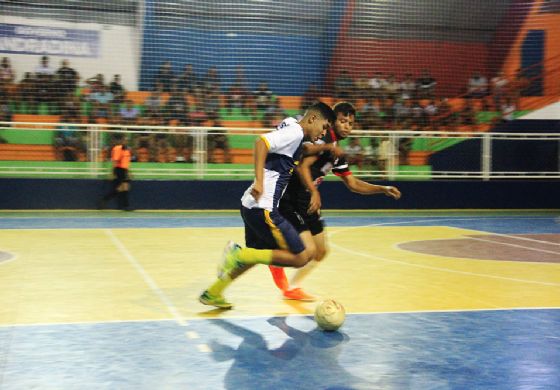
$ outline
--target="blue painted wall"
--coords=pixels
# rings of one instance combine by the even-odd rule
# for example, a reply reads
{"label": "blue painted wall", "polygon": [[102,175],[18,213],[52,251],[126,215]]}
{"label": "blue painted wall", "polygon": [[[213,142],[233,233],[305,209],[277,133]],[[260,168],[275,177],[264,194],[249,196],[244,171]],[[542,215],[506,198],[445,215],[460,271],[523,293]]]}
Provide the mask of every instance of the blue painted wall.
{"label": "blue painted wall", "polygon": [[[403,193],[401,200],[396,201],[384,196],[363,196],[349,192],[342,182],[324,182],[321,188],[324,209],[440,209],[461,208],[503,209],[526,208],[524,209],[560,208],[560,186],[558,181],[551,180],[527,181],[468,181],[438,181],[404,182],[395,183]],[[138,209],[238,209],[240,205],[240,197],[250,183],[242,181],[138,181],[133,183],[131,194],[131,205]],[[0,209],[94,209],[97,201],[109,188],[109,182],[96,180],[34,179],[0,179]]]}
{"label": "blue painted wall", "polygon": [[162,63],[167,60],[171,61],[175,74],[180,74],[185,64],[191,63],[198,77],[203,76],[210,67],[215,65],[220,73],[223,89],[227,88],[234,79],[237,66],[243,66],[251,88],[256,88],[260,81],[267,81],[272,91],[279,95],[302,95],[310,83],[322,83],[333,48],[336,43],[340,20],[346,1],[335,1],[329,11],[329,18],[326,24],[326,35],[318,35],[306,34],[305,24],[296,29],[291,24],[285,35],[236,33],[231,35],[224,31],[213,31],[209,29],[199,29],[186,25],[182,27],[166,27],[155,15],[154,0],[147,0],[146,4],[140,80],[140,90],[152,90],[154,83],[154,77]]}

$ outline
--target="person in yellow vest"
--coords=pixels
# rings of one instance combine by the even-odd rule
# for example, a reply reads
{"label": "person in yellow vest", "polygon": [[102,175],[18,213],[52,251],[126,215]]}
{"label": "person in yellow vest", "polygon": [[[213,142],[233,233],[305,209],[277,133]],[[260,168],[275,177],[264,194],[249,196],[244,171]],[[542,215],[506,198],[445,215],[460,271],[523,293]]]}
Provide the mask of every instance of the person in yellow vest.
{"label": "person in yellow vest", "polygon": [[133,211],[129,203],[130,177],[129,172],[131,157],[131,152],[127,145],[127,138],[121,134],[115,134],[115,144],[111,150],[111,159],[113,166],[113,177],[114,175],[111,191],[103,197],[99,204],[99,208],[101,209],[105,208],[107,202],[116,197],[118,208],[124,211]]}

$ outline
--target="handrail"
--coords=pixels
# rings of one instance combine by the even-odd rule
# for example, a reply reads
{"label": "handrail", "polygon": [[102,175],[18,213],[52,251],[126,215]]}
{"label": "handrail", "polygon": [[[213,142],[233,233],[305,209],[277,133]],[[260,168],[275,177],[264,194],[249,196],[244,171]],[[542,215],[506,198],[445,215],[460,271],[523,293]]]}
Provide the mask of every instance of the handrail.
{"label": "handrail", "polygon": [[[377,130],[355,130],[350,137],[389,138],[391,146],[387,167],[380,169],[353,169],[355,176],[397,179],[481,179],[485,180],[502,179],[560,179],[560,168],[545,172],[525,172],[517,170],[509,172],[492,171],[492,142],[508,140],[517,142],[532,141],[552,142],[560,144],[560,133],[543,130],[529,133],[457,131]],[[161,163],[146,163],[149,165],[133,165],[132,169],[136,179],[148,179],[156,177],[175,179],[233,178],[251,180],[253,172],[251,164],[231,166],[227,164],[216,165],[207,163],[207,130],[212,130],[224,134],[233,134],[243,136],[254,136],[256,132],[261,133],[272,130],[268,129],[181,126],[177,127],[162,126],[104,125],[75,124],[75,131],[91,132],[93,141],[88,146],[88,157],[91,161],[66,163],[64,167],[55,162],[47,164],[36,162],[23,164],[16,162],[0,164],[0,177],[77,177],[94,178],[107,177],[110,173],[110,163],[101,160],[100,150],[104,148],[101,135],[107,133],[144,133],[150,131],[171,136],[185,134],[193,136],[193,153],[197,161],[193,164]],[[438,152],[434,150],[412,151],[408,157],[413,158],[405,171],[399,171],[399,162],[404,157],[397,147],[402,139],[426,139],[433,143],[453,139],[457,140],[454,145],[467,140],[480,140],[480,172],[460,171],[434,171],[427,162],[430,155]],[[0,126],[7,123],[18,126],[41,126],[41,124],[25,122],[0,122]],[[42,128],[11,128],[22,132],[31,131],[54,130]],[[548,166],[560,167],[559,156],[552,162],[547,161]],[[416,168],[417,164],[424,165],[423,169]],[[42,126],[52,126],[52,123],[46,123]]]}

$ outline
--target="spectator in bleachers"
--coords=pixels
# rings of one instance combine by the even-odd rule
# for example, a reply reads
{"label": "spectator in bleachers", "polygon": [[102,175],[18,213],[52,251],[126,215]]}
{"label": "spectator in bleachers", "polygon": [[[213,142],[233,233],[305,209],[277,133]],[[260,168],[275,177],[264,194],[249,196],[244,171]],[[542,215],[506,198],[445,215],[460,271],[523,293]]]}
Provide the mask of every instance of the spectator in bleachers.
{"label": "spectator in bleachers", "polygon": [[335,78],[334,83],[334,97],[339,100],[353,100],[354,96],[355,87],[354,82],[347,70],[342,70],[340,74]]}
{"label": "spectator in bleachers", "polygon": [[363,164],[366,165],[375,166],[377,165],[378,157],[379,150],[380,138],[376,137],[371,137],[368,142],[364,149],[363,155],[364,159]]}
{"label": "spectator in bleachers", "polygon": [[404,78],[400,83],[400,95],[401,99],[406,100],[415,98],[416,92],[416,83],[412,76],[412,74],[408,73],[407,73]]}
{"label": "spectator in bleachers", "polygon": [[273,128],[277,126],[282,120],[288,116],[288,115],[283,109],[280,105],[279,98],[273,97],[270,105],[264,113],[262,121],[263,127],[268,128]]}
{"label": "spectator in bleachers", "polygon": [[255,105],[257,110],[262,113],[268,108],[271,103],[271,99],[274,93],[269,89],[267,82],[261,82],[258,88],[253,92],[253,96],[255,101]]}
{"label": "spectator in bleachers", "polygon": [[54,89],[58,96],[58,102],[60,111],[67,109],[69,105],[67,102],[72,100],[78,84],[79,78],[78,72],[69,66],[68,60],[62,60],[60,68],[56,71],[55,84]]}
{"label": "spectator in bleachers", "polygon": [[85,80],[86,86],[87,84],[90,90],[89,93],[92,94],[101,91],[101,88],[105,85],[104,76],[103,74],[96,74],[96,75],[89,78]]}
{"label": "spectator in bleachers", "polygon": [[399,98],[400,101],[399,94],[401,88],[401,85],[393,74],[390,74],[383,86],[383,92],[385,97],[391,99],[395,99]]}
{"label": "spectator in bleachers", "polygon": [[0,95],[6,96],[7,100],[10,100],[9,86],[15,82],[16,76],[15,72],[12,67],[9,58],[3,56],[0,66]]}
{"label": "spectator in bleachers", "polygon": [[127,99],[124,106],[120,108],[119,113],[120,123],[127,125],[137,125],[140,117],[140,110],[134,106],[134,101]]}
{"label": "spectator in bleachers", "polygon": [[386,173],[390,167],[391,160],[394,154],[394,147],[393,142],[389,136],[382,138],[379,144],[378,151],[377,162],[378,170],[381,171],[380,178],[383,179],[388,178]]}
{"label": "spectator in bleachers", "polygon": [[491,79],[492,95],[494,103],[494,108],[496,111],[500,109],[502,104],[502,100],[508,95],[509,81],[505,75],[503,71],[499,71],[497,75]]}
{"label": "spectator in bleachers", "polygon": [[433,99],[428,102],[428,103],[424,108],[424,127],[429,127],[433,130],[437,129],[436,128],[435,119],[439,114],[439,108],[434,99]]}
{"label": "spectator in bleachers", "polygon": [[219,91],[217,88],[214,87],[208,90],[204,98],[204,111],[208,120],[215,121],[219,120],[220,111],[221,105],[221,101]]}
{"label": "spectator in bleachers", "polygon": [[163,92],[171,92],[173,82],[175,78],[172,68],[172,65],[170,61],[166,61],[161,65],[155,78],[154,83],[155,88],[160,90]]}
{"label": "spectator in bleachers", "polygon": [[473,98],[480,99],[486,97],[488,94],[488,83],[487,78],[483,76],[480,72],[475,72],[472,77],[468,80],[467,91],[467,98]]}
{"label": "spectator in bleachers", "polygon": [[70,118],[72,118],[80,123],[81,121],[81,106],[80,97],[74,94],[69,94],[63,102],[60,108],[60,114],[65,115]]}
{"label": "spectator in bleachers", "polygon": [[35,69],[35,74],[36,78],[35,82],[36,90],[36,102],[45,104],[48,108],[52,110],[55,99],[54,88],[54,77],[55,73],[54,69],[49,65],[49,56],[42,56],[39,65]]}
{"label": "spectator in bleachers", "polygon": [[65,114],[61,117],[60,121],[63,125],[58,126],[55,131],[54,140],[55,154],[58,161],[77,161],[80,159],[80,155],[85,155],[86,151],[86,144],[84,140],[84,133],[80,131],[75,131],[79,129],[73,124],[78,122],[78,118],[72,117]]}
{"label": "spectator in bleachers", "polygon": [[74,93],[77,87],[79,79],[79,75],[77,71],[69,66],[69,60],[61,60],[61,66],[56,72],[56,76],[57,88],[63,96]]}
{"label": "spectator in bleachers", "polygon": [[304,93],[302,97],[300,107],[300,111],[303,112],[311,105],[315,102],[320,99],[320,92],[318,87],[316,83],[311,83],[307,89]]}
{"label": "spectator in bleachers", "polygon": [[394,116],[395,114],[394,122],[397,129],[409,129],[412,122],[413,116],[413,106],[410,100],[397,99],[394,108]]}
{"label": "spectator in bleachers", "polygon": [[194,72],[192,64],[185,64],[182,74],[178,77],[178,87],[182,92],[186,93],[193,94],[198,82],[197,78]]}
{"label": "spectator in bleachers", "polygon": [[435,79],[427,69],[424,69],[420,77],[416,81],[416,87],[417,97],[421,99],[430,99],[434,97],[434,93],[437,82]]}
{"label": "spectator in bleachers", "polygon": [[363,154],[364,151],[359,138],[350,138],[348,145],[344,149],[345,154],[345,158],[350,165],[357,165],[360,169],[362,166],[364,157]]}
{"label": "spectator in bleachers", "polygon": [[413,138],[401,138],[399,139],[398,148],[398,162],[400,165],[404,165],[408,164],[408,157],[412,148]]}
{"label": "spectator in bleachers", "polygon": [[162,118],[163,104],[161,96],[161,92],[158,90],[154,90],[148,97],[144,102],[145,110],[145,116],[153,118]]}
{"label": "spectator in bleachers", "polygon": [[[105,76],[100,73],[96,74],[96,75],[89,78],[85,80],[85,84],[87,85],[89,90],[82,94],[81,96],[84,101],[91,101],[91,95],[96,93],[101,92],[101,90],[105,85]],[[89,114],[91,118],[91,109]]]}
{"label": "spectator in bleachers", "polygon": [[416,100],[411,101],[410,112],[410,123],[409,121],[410,126],[420,130],[426,128],[427,118],[426,107],[424,107],[420,101],[415,99]]}
{"label": "spectator in bleachers", "polygon": [[248,84],[245,76],[243,66],[238,66],[236,73],[236,77],[234,81],[230,87],[227,96],[227,107],[230,113],[235,109],[240,109],[244,115],[247,113],[247,109],[248,97],[250,93],[248,88]]}
{"label": "spectator in bleachers", "polygon": [[91,117],[89,121],[96,122],[100,119],[104,119],[109,122],[112,116],[112,111],[113,95],[108,89],[105,85],[102,85],[97,93],[95,92],[89,95],[89,99],[92,104]]}
{"label": "spectator in bleachers", "polygon": [[[158,162],[161,155],[162,162],[167,162],[167,155],[170,154],[169,135],[164,133],[159,133],[160,129],[152,129],[138,135],[135,146],[137,161],[146,162]],[[163,119],[156,117],[140,117],[138,121],[138,125],[149,126],[163,126],[164,124]],[[158,133],[154,133],[156,130]]]}
{"label": "spectator in bleachers", "polygon": [[373,77],[369,79],[369,84],[371,96],[374,99],[378,99],[382,105],[384,98],[384,87],[386,83],[386,79],[383,76],[381,72],[376,72]]}
{"label": "spectator in bleachers", "polygon": [[124,87],[121,82],[121,77],[119,74],[115,74],[112,81],[109,85],[109,90],[114,96],[113,102],[116,106],[116,110],[118,111],[121,105],[124,101],[126,92]]}
{"label": "spectator in bleachers", "polygon": [[[225,129],[221,131],[215,130],[208,130],[208,162],[211,163],[215,162],[214,156],[214,152],[218,149],[222,150],[224,154],[224,163],[231,163],[231,157],[229,141],[227,135],[222,133],[226,130]],[[220,120],[215,120],[213,126],[214,127],[222,127]]]}
{"label": "spectator in bleachers", "polygon": [[164,107],[165,118],[168,123],[172,121],[181,126],[189,125],[189,106],[184,93],[180,91],[175,83],[173,83],[172,90],[170,96],[167,101]]}
{"label": "spectator in bleachers", "polygon": [[511,121],[515,119],[514,115],[516,110],[516,106],[513,100],[513,99],[509,98],[509,97],[504,100],[504,102],[501,106],[501,119],[503,122],[507,122]]}
{"label": "spectator in bleachers", "polygon": [[[13,118],[13,114],[9,103],[8,97],[5,93],[0,93],[0,121],[9,122],[11,122]],[[6,127],[6,125],[2,125],[2,127]]]}
{"label": "spectator in bleachers", "polygon": [[245,109],[246,96],[248,92],[241,83],[234,82],[229,88],[227,95],[227,108],[229,113],[233,113],[233,110],[238,109],[242,111]]}
{"label": "spectator in bleachers", "polygon": [[463,107],[459,113],[458,119],[461,126],[473,126],[476,122],[476,115],[474,107],[471,99],[465,99]]}
{"label": "spectator in bleachers", "polygon": [[355,98],[358,99],[368,99],[370,95],[369,79],[366,74],[362,74],[360,77],[356,78],[355,83],[356,94]]}
{"label": "spectator in bleachers", "polygon": [[208,70],[204,77],[202,81],[203,87],[205,91],[214,90],[220,90],[221,86],[221,83],[219,74],[216,66],[211,66]]}
{"label": "spectator in bleachers", "polygon": [[447,98],[441,97],[437,105],[438,109],[438,113],[434,120],[435,120],[434,125],[436,129],[446,130],[450,130],[450,127],[456,122],[454,118],[455,114],[452,110],[451,106],[449,103]]}
{"label": "spectator in bleachers", "polygon": [[36,102],[37,104],[36,96],[35,75],[31,72],[26,72],[23,79],[19,83],[17,90],[18,90],[19,99],[20,103],[25,104],[27,112],[34,112],[36,109]]}
{"label": "spectator in bleachers", "polygon": [[360,110],[360,121],[362,128],[366,130],[370,130],[375,129],[381,125],[380,111],[376,104],[376,99],[370,98],[362,107]]}

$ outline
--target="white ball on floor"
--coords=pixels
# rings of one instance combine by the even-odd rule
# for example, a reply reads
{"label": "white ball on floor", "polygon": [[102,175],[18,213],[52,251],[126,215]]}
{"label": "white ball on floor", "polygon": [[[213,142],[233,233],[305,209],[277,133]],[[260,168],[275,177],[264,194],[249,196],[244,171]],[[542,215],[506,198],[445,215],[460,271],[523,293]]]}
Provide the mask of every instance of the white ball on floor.
{"label": "white ball on floor", "polygon": [[326,331],[335,331],[341,327],[345,320],[345,310],[343,306],[335,300],[331,299],[328,299],[323,301],[317,305],[315,310],[314,317],[317,324],[320,328]]}

